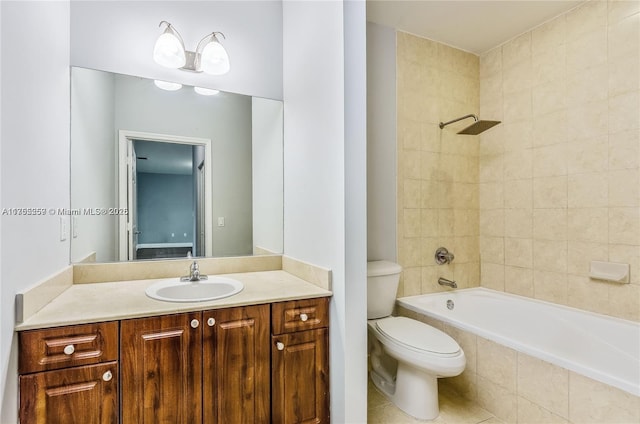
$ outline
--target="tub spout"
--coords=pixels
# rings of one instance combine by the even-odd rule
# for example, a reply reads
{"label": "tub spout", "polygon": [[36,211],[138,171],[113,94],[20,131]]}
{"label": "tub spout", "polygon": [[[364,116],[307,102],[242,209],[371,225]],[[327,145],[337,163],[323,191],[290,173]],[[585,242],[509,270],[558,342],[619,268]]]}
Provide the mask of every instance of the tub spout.
{"label": "tub spout", "polygon": [[438,280],[439,285],[448,286],[452,288],[457,288],[457,283],[454,281],[452,281],[442,277],[441,276]]}

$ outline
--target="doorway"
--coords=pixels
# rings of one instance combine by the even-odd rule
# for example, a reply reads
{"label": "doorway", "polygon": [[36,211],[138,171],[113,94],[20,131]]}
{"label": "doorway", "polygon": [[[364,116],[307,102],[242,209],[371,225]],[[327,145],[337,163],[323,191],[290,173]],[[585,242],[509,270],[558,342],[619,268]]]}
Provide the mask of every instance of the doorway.
{"label": "doorway", "polygon": [[169,135],[145,133],[120,130],[119,176],[119,207],[128,211],[126,215],[120,216],[119,235],[119,260],[152,259],[186,257],[189,253],[195,256],[208,256],[212,255],[211,182],[211,140]]}

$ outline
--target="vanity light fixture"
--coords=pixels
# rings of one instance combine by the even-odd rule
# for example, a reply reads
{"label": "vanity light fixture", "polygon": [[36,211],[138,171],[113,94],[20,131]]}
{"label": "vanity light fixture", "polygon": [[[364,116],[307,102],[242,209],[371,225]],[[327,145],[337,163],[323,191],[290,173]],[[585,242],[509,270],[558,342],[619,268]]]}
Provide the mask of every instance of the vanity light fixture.
{"label": "vanity light fixture", "polygon": [[217,90],[194,86],[194,91],[198,94],[208,96],[217,95],[221,91]]}
{"label": "vanity light fixture", "polygon": [[176,91],[182,88],[182,84],[178,83],[170,82],[159,80],[154,80],[154,84],[159,88],[163,90],[170,91]]}
{"label": "vanity light fixture", "polygon": [[229,57],[225,49],[220,42],[217,35],[226,38],[223,33],[215,31],[201,39],[196,48],[195,52],[189,51],[185,49],[183,40],[180,35],[170,23],[166,21],[161,21],[159,26],[166,25],[164,32],[159,36],[154,46],[153,57],[155,62],[165,67],[190,71],[195,72],[203,72],[212,75],[222,75],[227,73],[230,69]]}

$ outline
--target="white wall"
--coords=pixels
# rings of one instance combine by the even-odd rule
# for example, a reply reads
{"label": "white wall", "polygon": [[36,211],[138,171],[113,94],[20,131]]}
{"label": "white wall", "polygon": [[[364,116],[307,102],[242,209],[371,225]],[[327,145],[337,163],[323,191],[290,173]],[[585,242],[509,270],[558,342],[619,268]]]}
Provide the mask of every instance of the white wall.
{"label": "white wall", "polygon": [[283,252],[283,107],[283,102],[253,97],[252,102],[252,156],[253,220],[253,239],[254,253],[256,247],[279,253]]}
{"label": "white wall", "polygon": [[[357,221],[364,225],[366,216],[363,204],[359,213],[360,197],[346,202],[345,197],[364,187],[363,163],[358,162],[358,151],[364,142],[357,112],[349,111],[349,121],[345,125],[345,97],[352,94],[361,95],[359,87],[345,86],[345,67],[347,67],[347,84],[353,83],[355,78],[366,79],[358,65],[364,66],[363,58],[354,49],[364,34],[364,3],[358,2],[345,14],[344,2],[305,2],[285,1],[283,7],[283,90],[285,106],[284,148],[285,206],[284,248],[287,255],[332,269],[332,288],[330,345],[331,349],[331,415],[334,422],[366,422],[366,357],[366,314],[361,305],[366,295],[366,275],[361,275],[365,266],[363,236]],[[356,53],[345,62],[345,35],[349,40],[349,54]],[[346,107],[357,107],[359,99],[349,99]],[[346,147],[345,136],[355,145]],[[357,167],[345,174],[346,166]],[[349,24],[355,25],[345,34],[345,28]],[[358,264],[359,247],[363,257]],[[347,223],[356,225],[346,229]],[[344,160],[354,160],[353,164]]]}
{"label": "white wall", "polygon": [[[69,207],[69,1],[51,2],[1,2],[1,76],[2,96],[1,100],[2,142],[1,183],[2,207],[33,207],[54,208]],[[60,242],[59,217],[50,215],[41,217],[2,216],[0,289],[2,302],[1,309],[0,339],[2,348],[0,352],[0,387],[3,405],[0,417],[1,423],[15,423],[17,412],[17,383],[16,346],[13,328],[15,324],[14,298],[17,292],[63,269],[69,262],[69,241]]]}
{"label": "white wall", "polygon": [[397,174],[396,147],[396,37],[394,29],[371,23],[367,23],[367,182],[367,226],[368,260],[378,260],[382,259],[396,261],[397,257],[396,220],[396,178]]}
{"label": "white wall", "polygon": [[[71,6],[71,65],[171,81],[268,98],[282,99],[282,3],[278,1],[151,1],[74,1]],[[162,31],[158,26],[161,20],[169,21],[180,33],[188,50],[194,51],[200,39],[214,31],[224,32],[226,39],[220,39],[230,55],[231,71],[227,75],[214,76],[164,68],[156,64],[152,58],[153,45]]]}
{"label": "white wall", "polygon": [[[71,110],[71,194],[71,209],[92,208],[108,208],[115,207],[116,161],[116,133],[114,125],[115,97],[115,83],[113,74],[78,68],[74,68],[71,75],[71,102],[74,106]],[[115,261],[117,245],[116,233],[117,217],[105,215],[81,215],[73,216],[72,233],[76,234],[71,243],[71,262],[78,262],[91,253],[96,251],[96,262]]]}

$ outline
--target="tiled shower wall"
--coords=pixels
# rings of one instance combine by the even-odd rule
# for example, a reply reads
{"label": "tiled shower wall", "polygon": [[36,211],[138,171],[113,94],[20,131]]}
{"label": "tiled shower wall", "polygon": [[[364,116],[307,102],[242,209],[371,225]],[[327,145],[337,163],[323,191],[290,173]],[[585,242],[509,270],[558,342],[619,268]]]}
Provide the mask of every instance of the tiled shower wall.
{"label": "tiled shower wall", "polygon": [[[397,32],[398,262],[405,268],[398,296],[448,290],[437,284],[438,276],[456,280],[459,287],[483,286],[623,318],[640,321],[640,1],[607,1],[593,0],[490,51],[478,58],[471,54],[405,33]],[[589,264],[593,260],[630,263],[632,284],[608,283],[588,278]],[[439,130],[438,123],[476,112],[479,108],[483,119],[502,120],[502,124],[478,136],[456,135],[471,119]],[[452,265],[436,266],[433,257],[436,247],[447,246],[457,257]]]}
{"label": "tiled shower wall", "polygon": [[[640,17],[640,1],[601,1],[593,0],[481,56],[480,63],[480,107],[483,118],[503,120],[503,124],[480,136],[479,174],[481,286],[633,320],[640,320]],[[590,260],[631,263],[631,284],[606,283],[588,278]]]}
{"label": "tiled shower wall", "polygon": [[[398,292],[399,296],[433,292],[444,289],[436,283],[439,277],[455,279],[460,287],[479,286],[479,214],[478,165],[479,141],[477,136],[459,136],[454,133],[473,122],[472,118],[440,130],[438,124],[471,113],[477,114],[479,107],[479,57],[429,40],[404,33],[397,32],[397,77],[398,211],[397,215],[398,261],[403,267],[402,281]],[[455,254],[455,261],[452,265],[437,266],[434,260],[435,249],[443,245]]]}

